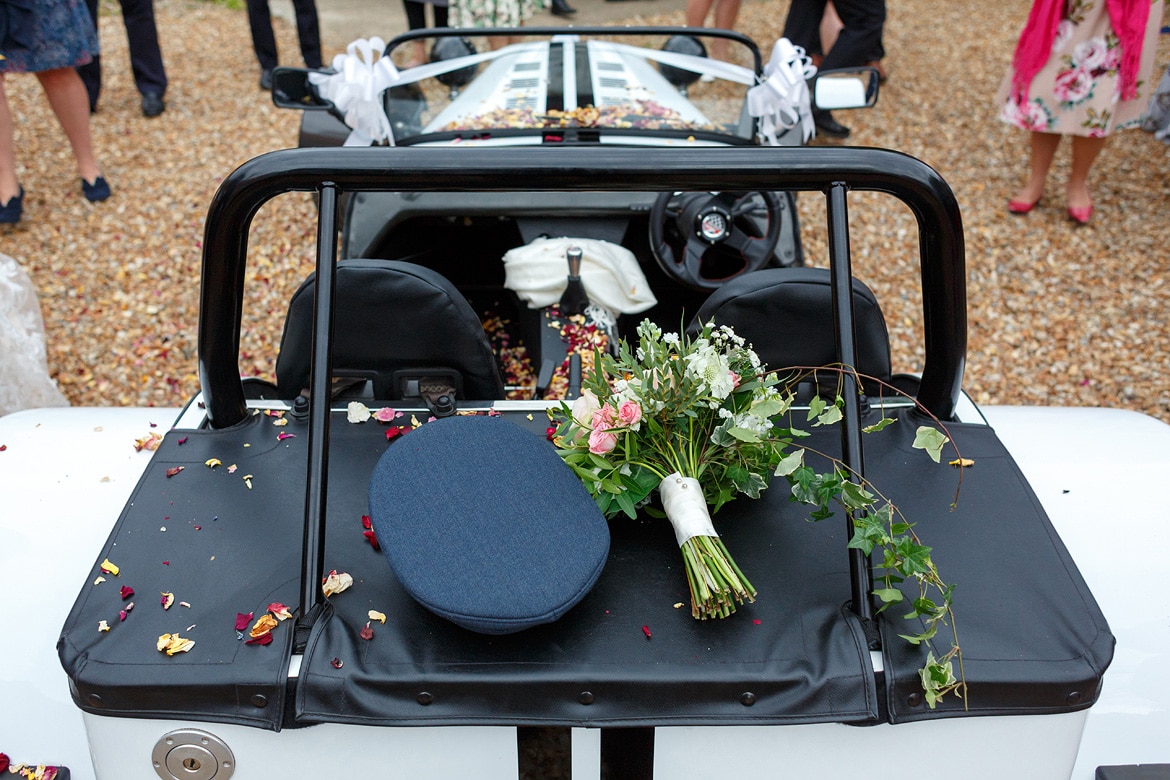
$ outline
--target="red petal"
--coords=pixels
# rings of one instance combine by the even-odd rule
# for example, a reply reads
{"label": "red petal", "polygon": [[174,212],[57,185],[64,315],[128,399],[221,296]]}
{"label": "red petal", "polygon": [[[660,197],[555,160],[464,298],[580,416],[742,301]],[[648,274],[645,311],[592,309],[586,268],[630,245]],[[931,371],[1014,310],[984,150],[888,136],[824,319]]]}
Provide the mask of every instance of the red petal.
{"label": "red petal", "polygon": [[293,438],[297,435],[290,433],[282,432],[277,435],[278,441],[282,441],[288,438]]}
{"label": "red petal", "polygon": [[374,530],[368,530],[363,532],[363,535],[375,551],[380,551],[380,546]]}
{"label": "red petal", "polygon": [[754,625],[759,625],[763,622],[759,619],[753,619],[753,621],[752,621]]}
{"label": "red petal", "polygon": [[0,771],[4,771],[8,769],[10,762],[9,756],[3,753],[0,753]]}
{"label": "red petal", "polygon": [[362,515],[362,522],[363,528],[368,529],[372,529],[372,523],[371,518],[367,515]]}
{"label": "red petal", "polygon": [[185,436],[177,440],[177,445],[182,445],[186,443],[189,437]]}
{"label": "red petal", "polygon": [[256,645],[265,646],[269,644],[273,641],[272,632],[268,632],[260,636],[252,639],[246,640],[245,644],[250,645]]}
{"label": "red petal", "polygon": [[253,612],[246,613],[248,614],[237,613],[235,624],[235,631],[243,631],[248,629],[253,617]]}
{"label": "red petal", "polygon": [[362,639],[368,641],[372,639],[374,635],[374,632],[369,622],[368,621],[359,633]]}
{"label": "red petal", "polygon": [[386,429],[385,434],[387,440],[393,439],[402,433],[401,427],[395,426],[391,426]]}
{"label": "red petal", "polygon": [[178,466],[166,470],[165,474],[167,478],[173,477],[183,470],[184,470],[185,466]]}
{"label": "red petal", "polygon": [[120,622],[126,620],[128,613],[124,610],[120,610],[119,613],[119,618]]}
{"label": "red petal", "polygon": [[647,639],[651,639],[651,632],[648,626],[644,625],[642,628],[642,631]]}
{"label": "red petal", "polygon": [[128,586],[122,586],[120,589],[120,595],[122,600],[126,600],[130,598],[134,595],[134,590]]}

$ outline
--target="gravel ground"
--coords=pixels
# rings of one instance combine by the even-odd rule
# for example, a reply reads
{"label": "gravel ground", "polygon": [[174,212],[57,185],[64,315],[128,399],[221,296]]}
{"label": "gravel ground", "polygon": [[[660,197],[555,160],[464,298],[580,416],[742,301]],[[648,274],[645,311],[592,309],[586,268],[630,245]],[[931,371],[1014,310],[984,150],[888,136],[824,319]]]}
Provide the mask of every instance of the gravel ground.
{"label": "gravel ground", "polygon": [[[1009,217],[1005,206],[1027,167],[1026,134],[995,121],[991,98],[1007,65],[1027,4],[1002,0],[902,0],[891,5],[885,38],[890,79],[876,108],[837,116],[855,130],[849,144],[894,148],[923,159],[939,171],[956,191],[965,224],[969,286],[970,347],[965,387],[980,403],[1112,406],[1140,410],[1170,422],[1170,288],[1165,248],[1170,242],[1170,150],[1146,133],[1132,130],[1115,136],[1094,170],[1097,211],[1091,226],[1076,229],[1064,216],[1062,191],[1069,150],[1062,146],[1043,207],[1025,217]],[[73,405],[180,405],[197,389],[195,354],[200,251],[206,208],[221,178],[242,162],[265,151],[295,145],[299,115],[275,109],[259,89],[244,12],[192,0],[155,0],[170,82],[167,112],[157,120],[143,119],[129,73],[123,28],[110,6],[101,20],[106,84],[93,127],[96,147],[115,197],[92,207],[81,196],[70,152],[34,78],[14,75],[5,81],[16,122],[19,176],[27,192],[23,224],[0,228],[0,251],[18,258],[38,286],[45,316],[50,370]],[[897,370],[920,368],[916,225],[909,211],[886,196],[858,193],[850,198],[855,272],[875,289],[889,319]],[[313,209],[306,195],[289,195],[264,207],[252,228],[254,301],[245,313],[243,370],[271,376],[287,297],[312,266]],[[789,3],[776,0],[744,4],[738,24],[766,48],[778,36]],[[823,208],[816,197],[803,196],[801,206],[806,251],[812,263],[825,256]],[[293,27],[276,22],[281,51],[297,51]],[[1170,36],[1163,36],[1158,63],[1170,62]],[[678,13],[636,21],[682,23]],[[335,53],[345,41],[327,42]]]}

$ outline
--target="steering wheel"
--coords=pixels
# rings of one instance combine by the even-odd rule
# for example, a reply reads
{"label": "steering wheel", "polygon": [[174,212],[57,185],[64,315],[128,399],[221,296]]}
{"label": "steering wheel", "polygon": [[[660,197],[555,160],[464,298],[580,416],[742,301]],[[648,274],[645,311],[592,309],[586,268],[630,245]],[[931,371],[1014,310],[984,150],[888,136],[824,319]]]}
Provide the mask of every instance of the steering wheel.
{"label": "steering wheel", "polygon": [[765,267],[772,257],[781,233],[781,198],[773,192],[664,192],[659,194],[650,212],[649,231],[651,249],[660,267],[671,279],[692,289],[708,291],[714,290],[730,279]]}

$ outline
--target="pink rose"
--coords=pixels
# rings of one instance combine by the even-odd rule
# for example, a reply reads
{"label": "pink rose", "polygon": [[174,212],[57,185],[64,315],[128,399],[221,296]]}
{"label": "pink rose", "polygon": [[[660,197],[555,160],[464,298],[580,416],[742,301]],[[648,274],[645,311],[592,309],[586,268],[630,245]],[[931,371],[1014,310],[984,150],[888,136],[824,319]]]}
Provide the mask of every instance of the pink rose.
{"label": "pink rose", "polygon": [[616,427],[614,412],[612,408],[608,406],[603,406],[593,411],[591,423],[594,430],[611,428]]}
{"label": "pink rose", "polygon": [[1062,103],[1080,103],[1091,95],[1093,86],[1093,81],[1089,72],[1081,69],[1062,71],[1056,76],[1054,84],[1054,96]]}
{"label": "pink rose", "polygon": [[743,379],[737,373],[733,371],[728,371],[732,379],[732,388],[734,389],[738,387]]}
{"label": "pink rose", "polygon": [[617,441],[617,437],[614,433],[608,432],[602,428],[595,428],[590,434],[588,439],[590,452],[596,454],[602,455],[611,451],[615,448]]}
{"label": "pink rose", "polygon": [[632,427],[638,424],[642,417],[642,409],[638,403],[631,401],[627,401],[622,403],[618,413],[618,421],[621,426],[626,427]]}

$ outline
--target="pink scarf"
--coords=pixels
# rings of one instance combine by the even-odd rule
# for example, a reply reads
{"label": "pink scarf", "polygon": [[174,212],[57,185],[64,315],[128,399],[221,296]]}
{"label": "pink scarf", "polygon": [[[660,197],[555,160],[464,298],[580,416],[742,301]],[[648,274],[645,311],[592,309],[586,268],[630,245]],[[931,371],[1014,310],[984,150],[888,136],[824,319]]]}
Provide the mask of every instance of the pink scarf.
{"label": "pink scarf", "polygon": [[[1064,17],[1066,0],[1034,0],[1028,20],[1020,36],[1013,60],[1012,97],[1021,103],[1026,102],[1032,80],[1049,60],[1058,26]],[[1137,77],[1140,66],[1142,46],[1151,0],[1106,0],[1111,27],[1120,40],[1122,55],[1120,71],[1121,99],[1135,98]]]}

